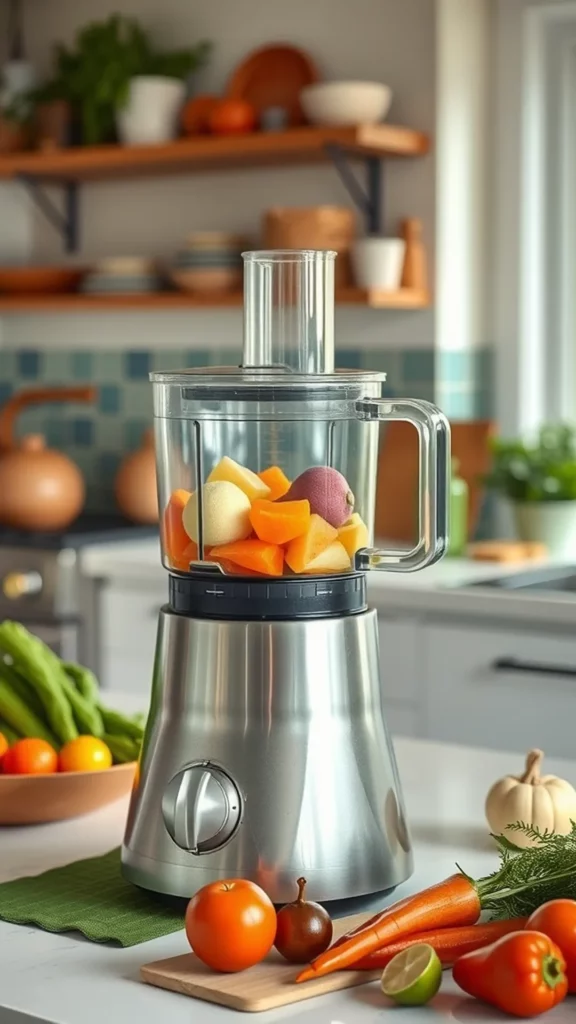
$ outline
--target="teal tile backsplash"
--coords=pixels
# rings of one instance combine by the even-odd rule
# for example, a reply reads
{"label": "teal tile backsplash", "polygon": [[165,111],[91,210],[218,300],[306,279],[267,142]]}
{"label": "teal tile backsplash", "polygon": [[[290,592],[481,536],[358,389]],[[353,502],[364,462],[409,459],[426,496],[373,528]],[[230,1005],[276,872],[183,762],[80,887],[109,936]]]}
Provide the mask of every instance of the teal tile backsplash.
{"label": "teal tile backsplash", "polygon": [[[238,351],[215,348],[198,351],[166,350],[144,351],[62,351],[46,352],[38,350],[0,351],[0,406],[15,390],[42,385],[76,385],[90,382],[97,388],[98,397],[95,405],[55,404],[32,408],[19,418],[18,432],[43,432],[50,445],[63,449],[79,464],[87,482],[87,507],[95,511],[112,507],[114,477],[122,456],[139,446],[144,431],[150,426],[152,417],[152,393],[147,374],[154,370],[173,370],[188,366],[236,365]],[[428,349],[403,351],[349,349],[337,351],[337,366],[385,371],[388,376],[385,394],[391,397],[403,395],[437,402],[451,417],[465,419],[490,414],[492,359],[488,349],[472,354],[470,359],[461,358],[465,353],[435,353]]]}

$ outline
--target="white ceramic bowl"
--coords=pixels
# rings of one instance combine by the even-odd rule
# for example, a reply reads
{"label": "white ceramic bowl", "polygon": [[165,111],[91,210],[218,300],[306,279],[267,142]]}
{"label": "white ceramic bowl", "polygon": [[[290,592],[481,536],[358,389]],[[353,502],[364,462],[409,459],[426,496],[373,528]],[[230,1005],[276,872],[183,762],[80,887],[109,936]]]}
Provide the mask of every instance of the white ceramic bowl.
{"label": "white ceramic bowl", "polygon": [[304,88],[300,94],[301,106],[307,118],[311,123],[319,125],[346,126],[377,123],[384,119],[390,107],[392,99],[392,91],[389,86],[372,82],[350,81],[313,84]]}

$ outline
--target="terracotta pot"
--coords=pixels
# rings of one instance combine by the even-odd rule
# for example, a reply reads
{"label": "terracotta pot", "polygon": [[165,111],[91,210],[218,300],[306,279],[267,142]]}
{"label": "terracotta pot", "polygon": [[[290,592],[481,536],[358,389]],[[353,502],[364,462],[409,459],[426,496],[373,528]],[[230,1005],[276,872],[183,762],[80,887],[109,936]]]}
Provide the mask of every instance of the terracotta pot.
{"label": "terracotta pot", "polygon": [[149,429],[143,436],[141,447],[124,459],[118,471],[115,482],[115,493],[118,506],[127,518],[138,523],[153,524],[159,521],[156,475],[156,465],[153,432]]}
{"label": "terracotta pot", "polygon": [[84,480],[76,464],[61,452],[47,448],[44,437],[38,434],[27,435],[17,442],[14,435],[15,422],[19,413],[29,405],[63,401],[92,402],[96,393],[91,387],[79,388],[56,388],[36,389],[19,393],[7,402],[0,413],[0,522],[15,529],[44,532],[53,532],[64,529],[78,516],[83,507],[85,496]]}
{"label": "terracotta pot", "polygon": [[264,249],[306,249],[335,250],[338,254],[335,266],[335,283],[337,288],[348,287],[352,282],[350,251],[356,235],[355,213],[349,208],[332,206],[319,206],[307,208],[272,208],[264,213]]}
{"label": "terracotta pot", "polygon": [[55,100],[39,105],[36,111],[35,126],[36,142],[39,149],[50,150],[69,146],[71,139],[72,113],[70,104],[64,100]]}
{"label": "terracotta pot", "polygon": [[25,150],[29,143],[29,134],[26,128],[16,122],[6,119],[0,113],[0,154],[19,152]]}

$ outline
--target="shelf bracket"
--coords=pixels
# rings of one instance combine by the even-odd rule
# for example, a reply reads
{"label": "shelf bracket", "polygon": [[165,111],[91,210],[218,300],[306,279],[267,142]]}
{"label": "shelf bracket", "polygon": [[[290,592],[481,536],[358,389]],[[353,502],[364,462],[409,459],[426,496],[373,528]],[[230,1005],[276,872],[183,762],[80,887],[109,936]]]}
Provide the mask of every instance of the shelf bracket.
{"label": "shelf bracket", "polygon": [[350,157],[344,148],[336,143],[328,143],[325,148],[353,202],[365,218],[367,235],[377,234],[382,230],[383,216],[383,161],[381,157],[376,156],[352,157],[362,161],[366,169],[366,188],[360,183],[350,165]]}
{"label": "shelf bracket", "polygon": [[78,184],[74,181],[53,182],[62,188],[63,200],[63,210],[56,206],[52,199],[47,193],[43,185],[37,178],[24,174],[18,174],[17,179],[27,192],[36,207],[61,236],[66,252],[71,253],[77,250],[78,246]]}

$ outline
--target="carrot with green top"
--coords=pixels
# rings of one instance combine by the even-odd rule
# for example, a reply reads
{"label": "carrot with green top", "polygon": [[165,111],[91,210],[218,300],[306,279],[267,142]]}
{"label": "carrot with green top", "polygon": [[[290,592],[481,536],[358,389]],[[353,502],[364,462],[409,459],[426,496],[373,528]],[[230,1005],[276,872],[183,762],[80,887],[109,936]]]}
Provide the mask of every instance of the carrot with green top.
{"label": "carrot with green top", "polygon": [[353,970],[382,970],[398,953],[415,944],[426,943],[434,948],[444,968],[452,967],[457,958],[467,953],[472,952],[491,944],[506,934],[524,929],[527,917],[496,921],[469,926],[442,928],[418,933],[392,943],[374,952],[353,965]]}
{"label": "carrot with green top", "polygon": [[349,967],[378,950],[394,942],[432,928],[474,925],[483,910],[499,920],[527,916],[540,905],[554,898],[576,898],[576,822],[568,835],[549,834],[522,823],[508,826],[507,833],[519,832],[533,840],[536,845],[520,850],[505,836],[494,837],[499,847],[501,862],[499,869],[489,876],[476,880],[461,872],[414,896],[408,897],[387,908],[338,944],[333,945],[298,976],[296,982],[303,982]]}

